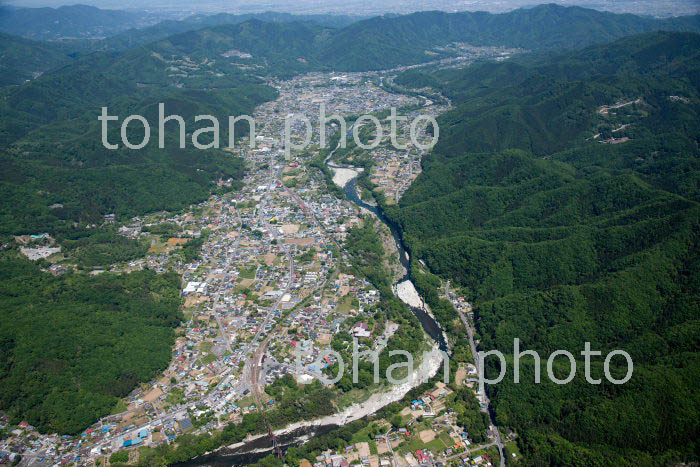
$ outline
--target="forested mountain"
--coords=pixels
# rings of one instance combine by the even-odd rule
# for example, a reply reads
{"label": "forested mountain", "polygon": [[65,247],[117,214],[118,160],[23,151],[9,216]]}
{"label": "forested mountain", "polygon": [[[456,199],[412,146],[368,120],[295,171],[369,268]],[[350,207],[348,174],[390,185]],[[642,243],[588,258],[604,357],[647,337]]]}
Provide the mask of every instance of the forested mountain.
{"label": "forested mountain", "polygon": [[120,276],[109,274],[93,277],[72,274],[62,277],[52,277],[27,260],[2,256],[0,261],[0,402],[5,412],[21,420],[26,420],[45,432],[77,433],[100,417],[109,414],[119,399],[127,395],[139,382],[147,380],[168,366],[175,337],[173,330],[183,317],[179,311],[179,277],[172,273],[161,275],[151,271],[142,271]]}
{"label": "forested mountain", "polygon": [[[310,23],[272,23],[254,19],[237,24],[228,24],[184,33],[172,36],[148,46],[160,55],[169,56],[189,55],[203,59],[217,59],[229,66],[234,63],[257,67],[262,74],[270,74],[282,77],[290,77],[300,72],[318,70],[322,65],[314,57],[316,49],[323,46],[327,38],[335,30]],[[252,57],[242,58],[237,56],[237,52],[252,54]]]}
{"label": "forested mountain", "polygon": [[106,39],[90,44],[89,48],[93,50],[123,50],[140,45],[164,39],[169,36],[199,29],[227,24],[234,25],[250,20],[256,20],[275,23],[290,23],[294,22],[313,23],[321,27],[342,28],[365,18],[339,15],[293,15],[285,13],[271,12],[236,15],[224,13],[213,15],[195,15],[180,21],[169,20],[160,22],[155,25],[139,29],[131,29]]}
{"label": "forested mountain", "polygon": [[42,73],[65,64],[71,61],[71,57],[65,48],[59,44],[32,41],[18,37],[0,33],[0,88],[12,85],[18,85],[35,78]]}
{"label": "forested mountain", "polygon": [[430,61],[450,54],[440,48],[454,42],[464,42],[474,45],[504,46],[535,50],[578,47],[611,41],[627,35],[658,30],[676,30],[700,32],[700,16],[659,20],[629,15],[619,15],[576,7],[542,5],[531,9],[521,9],[502,14],[470,13],[421,12],[403,16],[377,17],[352,23],[340,29],[332,27],[330,21],[286,21],[305,17],[277,16],[273,14],[239,22],[244,16],[219,15],[201,18],[202,25],[225,23],[193,31],[192,22],[171,22],[113,37],[92,46],[106,50],[117,50],[152,39],[160,40],[163,36],[187,28],[186,32],[165,38],[156,47],[173,47],[181,53],[187,52],[216,58],[232,48],[272,61],[278,73],[284,70],[290,73],[315,70],[361,71],[381,69]]}
{"label": "forested mountain", "polygon": [[521,9],[502,14],[461,12],[457,13],[421,12],[403,16],[377,17],[353,23],[339,30],[310,23],[272,24],[266,27],[257,19],[240,24],[220,26],[186,33],[168,39],[172,42],[179,42],[182,49],[210,52],[204,45],[214,47],[211,51],[218,52],[228,47],[235,47],[245,52],[277,58],[291,55],[295,59],[302,58],[308,63],[300,69],[312,70],[319,68],[343,71],[361,71],[381,69],[429,61],[446,55],[445,51],[436,48],[455,42],[464,42],[474,45],[506,46],[535,50],[559,48],[575,48],[592,44],[609,42],[627,35],[658,30],[674,30],[700,32],[700,16],[659,20],[631,15],[619,15],[576,7],[564,7],[556,5],[543,5],[530,9]]}
{"label": "forested mountain", "polygon": [[589,9],[548,4],[526,9],[520,9],[500,14],[492,14],[484,12],[420,12],[408,15],[387,18],[377,17],[352,24],[332,36],[328,46],[319,53],[323,63],[343,69],[360,70],[371,68],[386,68],[409,63],[418,63],[429,60],[424,50],[454,42],[464,42],[474,45],[494,45],[539,50],[555,48],[576,48],[597,43],[609,42],[627,35],[660,30],[675,30],[700,32],[700,16],[659,20],[631,15],[620,15]]}
{"label": "forested mountain", "polygon": [[[0,190],[4,194],[0,206],[0,236],[45,231],[60,233],[77,221],[82,225],[99,221],[104,214],[115,213],[120,218],[163,209],[178,209],[206,198],[219,179],[242,177],[242,162],[221,151],[197,151],[190,145],[185,149],[178,149],[176,142],[168,140],[164,150],[152,144],[140,151],[125,149],[110,151],[102,146],[97,117],[102,106],[107,106],[114,115],[139,114],[157,122],[157,102],[165,103],[167,114],[176,113],[188,120],[194,130],[193,116],[200,114],[215,115],[225,122],[228,115],[250,114],[256,105],[274,97],[274,90],[229,63],[220,62],[213,66],[204,66],[204,61],[191,62],[183,56],[165,58],[150,48],[138,48],[122,54],[94,53],[76,59],[69,64],[21,86],[8,88],[3,92],[0,106],[3,116],[0,126],[0,155],[5,169],[0,176]],[[119,126],[113,125],[111,139],[119,139]],[[54,203],[64,204],[62,209],[48,209]],[[157,126],[151,136],[157,143]],[[222,138],[227,138],[226,128],[222,128]],[[248,128],[243,124],[240,134]]]}
{"label": "forested mountain", "polygon": [[[464,42],[474,45],[506,46],[534,50],[581,47],[595,43],[605,43],[627,35],[660,30],[700,32],[700,16],[673,18],[661,20],[630,15],[622,15],[575,7],[565,7],[552,4],[500,14],[480,12],[421,12],[408,15],[379,17],[358,21],[356,17],[321,15],[306,15],[298,16],[280,13],[196,15],[181,21],[164,21],[152,26],[134,29],[132,24],[147,21],[134,13],[104,10],[79,5],[54,9],[4,9],[0,15],[0,31],[32,38],[62,37],[68,34],[52,32],[55,28],[77,31],[70,37],[91,37],[90,24],[116,23],[105,35],[113,36],[100,40],[65,41],[55,49],[62,55],[78,56],[97,51],[124,52],[142,45],[160,41],[168,41],[180,50],[213,58],[230,49],[237,49],[273,61],[278,71],[285,69],[292,73],[322,68],[343,71],[374,70],[424,62],[450,55],[440,47],[456,42]],[[30,69],[31,61],[20,68],[22,78],[8,77],[3,81],[14,84],[26,79],[27,71],[44,71],[66,61],[49,60],[41,69]],[[36,15],[54,25],[37,27]],[[36,44],[30,56],[50,46]],[[1,44],[19,40],[5,36],[0,39]],[[6,61],[19,54],[13,52],[10,57],[0,56],[0,61]],[[294,55],[291,60],[279,62],[290,54]],[[56,19],[56,15],[65,16],[72,20]]]}
{"label": "forested mountain", "polygon": [[[481,348],[501,350],[508,358],[508,371],[503,382],[489,388],[498,424],[516,429],[526,462],[533,465],[641,465],[678,463],[700,457],[698,405],[700,305],[700,189],[700,35],[655,32],[576,52],[503,63],[485,63],[462,70],[403,76],[403,82],[422,86],[431,81],[455,102],[455,108],[440,118],[441,138],[433,153],[422,162],[424,170],[396,207],[387,212],[399,224],[414,257],[422,259],[432,272],[457,283],[474,307]],[[533,358],[522,357],[520,384],[513,384],[513,338],[520,338],[520,349],[537,350],[544,361],[555,350],[566,349],[578,358],[576,379],[561,387],[548,381],[543,368],[542,384],[534,384]],[[630,382],[616,387],[603,377],[602,360],[613,349],[625,349],[635,362]],[[591,376],[604,379],[600,386],[586,383],[582,353],[586,341],[604,357],[592,358]],[[626,373],[625,359],[612,359],[612,375],[619,379]],[[560,379],[569,372],[569,363],[565,359],[554,367]],[[496,376],[499,362],[494,358],[487,361],[488,373]],[[427,279],[426,273],[414,271],[418,283]]]}
{"label": "forested mountain", "polygon": [[71,5],[54,8],[13,8],[0,6],[0,31],[11,34],[37,40],[51,40],[69,38],[93,38],[104,37],[115,34],[140,25],[144,26],[148,24],[148,14],[141,12],[114,10],[105,10],[86,5]]}
{"label": "forested mountain", "polygon": [[253,19],[269,22],[285,23],[292,22],[311,22],[325,27],[342,28],[368,17],[341,15],[327,15],[321,14],[299,15],[272,11],[260,13],[236,14],[223,13],[213,14],[196,14],[180,20],[166,20],[158,21],[156,16],[145,12],[101,9],[96,7],[84,5],[71,5],[54,8],[17,8],[0,6],[0,32],[36,40],[94,39],[83,43],[72,41],[77,46],[91,49],[112,50],[120,50],[162,39],[168,36],[193,30],[225,24],[237,24]]}

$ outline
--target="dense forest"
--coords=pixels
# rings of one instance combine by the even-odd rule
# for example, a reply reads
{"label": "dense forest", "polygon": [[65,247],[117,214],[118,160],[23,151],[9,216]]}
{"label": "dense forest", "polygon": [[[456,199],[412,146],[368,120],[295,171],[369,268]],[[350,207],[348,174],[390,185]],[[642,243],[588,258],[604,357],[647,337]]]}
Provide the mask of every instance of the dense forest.
{"label": "dense forest", "polygon": [[13,423],[25,420],[42,431],[76,434],[102,416],[109,414],[119,399],[127,395],[137,383],[147,381],[168,366],[175,337],[173,330],[181,321],[178,277],[174,274],[161,274],[145,271],[118,276],[107,273],[94,277],[78,274],[69,274],[57,277],[41,271],[37,265],[4,253],[0,261],[0,404],[14,419]]}
{"label": "dense forest", "polygon": [[[454,281],[474,307],[481,349],[498,349],[507,355],[508,371],[503,383],[489,387],[497,423],[517,431],[525,462],[534,465],[636,465],[694,460],[700,456],[698,406],[700,305],[700,248],[700,191],[700,35],[657,33],[624,39],[610,45],[501,63],[485,63],[464,69],[405,75],[402,82],[420,87],[434,79],[434,86],[454,101],[455,108],[440,118],[441,138],[433,153],[423,161],[423,172],[396,207],[387,212],[400,226],[414,257],[422,259],[435,274]],[[546,379],[535,385],[533,358],[521,358],[521,384],[513,384],[513,338],[520,338],[520,349],[537,350],[544,361],[554,350],[565,349],[577,356],[577,377],[569,385],[557,386]],[[602,361],[613,348],[627,350],[634,362],[633,378],[625,385],[610,384],[602,375]],[[585,341],[604,355],[593,359],[591,376],[603,379],[599,386],[586,383],[582,353]],[[627,372],[624,358],[612,359],[611,374],[619,379]],[[496,375],[500,366],[496,358],[487,361],[487,374]],[[568,374],[569,363],[555,364],[555,374]]]}
{"label": "dense forest", "polygon": [[[259,79],[232,72],[219,83],[220,88],[204,91],[203,76],[193,76],[189,88],[179,90],[171,86],[165,66],[146,51],[137,51],[118,59],[104,53],[82,58],[70,65],[24,85],[5,89],[1,104],[3,118],[0,124],[0,160],[5,168],[0,174],[0,240],[19,234],[46,232],[60,238],[89,224],[101,224],[105,214],[115,214],[118,220],[159,210],[178,210],[207,198],[219,180],[232,179],[234,189],[243,175],[243,161],[224,150],[196,150],[190,142],[184,149],[180,149],[176,124],[167,125],[163,149],[158,148],[158,103],[164,103],[165,115],[177,114],[184,117],[190,133],[198,127],[193,122],[194,116],[201,114],[215,115],[220,122],[227,122],[229,115],[252,114],[255,105],[275,97],[274,89],[260,84]],[[107,106],[112,115],[142,114],[152,123],[151,144],[139,151],[126,148],[122,143],[117,150],[106,149],[101,142],[101,128],[97,119],[101,106]],[[120,126],[115,123],[109,129],[108,139],[113,142],[120,140]],[[133,125],[127,134],[132,141],[138,141],[144,136]],[[247,134],[247,123],[236,127],[238,137]],[[223,123],[221,139],[228,142],[227,124]]]}
{"label": "dense forest", "polygon": [[70,52],[59,45],[33,41],[11,35],[0,33],[0,89],[12,85],[20,85],[29,80],[33,79],[36,75],[69,63],[73,59],[69,56]]}

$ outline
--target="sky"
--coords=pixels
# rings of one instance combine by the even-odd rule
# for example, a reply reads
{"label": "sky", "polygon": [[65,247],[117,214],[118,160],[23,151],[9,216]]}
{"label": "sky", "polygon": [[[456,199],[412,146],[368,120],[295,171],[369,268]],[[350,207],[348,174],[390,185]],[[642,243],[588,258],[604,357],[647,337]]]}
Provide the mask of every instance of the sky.
{"label": "sky", "polygon": [[524,0],[204,0],[200,1],[184,0],[77,0],[73,1],[59,0],[0,0],[0,2],[25,7],[57,6],[76,3],[88,4],[102,8],[121,9],[139,9],[202,12],[222,12],[239,13],[269,11],[283,11],[293,13],[326,13],[367,15],[391,12],[396,13],[406,13],[423,10],[468,11],[482,10],[494,12],[501,12],[540,3],[558,3],[566,5],[578,5],[620,13],[624,12],[662,16],[693,14],[700,14],[700,0]]}

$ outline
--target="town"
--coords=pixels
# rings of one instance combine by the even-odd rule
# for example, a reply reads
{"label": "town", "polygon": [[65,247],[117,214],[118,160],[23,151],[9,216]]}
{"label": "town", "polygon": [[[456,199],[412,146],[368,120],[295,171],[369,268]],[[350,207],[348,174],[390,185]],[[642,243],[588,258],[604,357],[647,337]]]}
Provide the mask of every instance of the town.
{"label": "town", "polygon": [[[146,258],[113,265],[109,272],[126,273],[145,268],[161,272],[175,271],[182,276],[183,323],[178,329],[172,361],[164,374],[134,391],[110,414],[76,437],[40,434],[26,422],[12,427],[4,417],[0,423],[11,435],[0,444],[0,463],[13,462],[21,455],[21,465],[103,465],[121,458],[134,460],[140,447],[172,443],[183,433],[212,433],[256,410],[275,407],[276,401],[265,394],[264,387],[289,375],[302,384],[324,377],[324,371],[336,361],[328,353],[333,337],[342,332],[360,340],[362,350],[380,351],[400,326],[393,322],[375,322],[373,312],[380,299],[377,288],[350,268],[345,245],[349,232],[374,214],[332,194],[330,185],[344,187],[367,168],[373,190],[395,204],[420,172],[423,150],[415,147],[400,149],[385,141],[369,151],[352,144],[327,156],[334,171],[332,182],[310,164],[322,152],[317,135],[306,145],[302,121],[287,128],[294,150],[289,161],[285,155],[285,115],[308,114],[312,125],[319,125],[316,109],[322,103],[330,114],[347,115],[372,114],[386,120],[390,108],[404,109],[408,118],[399,122],[397,140],[406,144],[416,125],[410,124],[420,115],[435,117],[449,108],[449,101],[399,93],[383,73],[313,73],[285,81],[271,81],[280,94],[276,100],[259,106],[253,118],[259,123],[253,149],[245,136],[241,145],[226,150],[245,159],[248,169],[241,189],[226,192],[178,214],[163,212],[135,218],[118,226],[121,235],[151,243]],[[443,383],[437,383],[432,390],[407,404],[398,418],[378,424],[373,439],[350,444],[342,451],[327,452],[312,465],[495,465],[500,437],[492,426],[486,438],[469,433],[459,426],[452,404],[457,395]],[[28,238],[22,252],[31,259],[61,257],[60,249],[44,238]],[[484,413],[489,402],[478,392],[476,366],[472,362],[457,371],[456,383],[479,398]],[[409,386],[355,410],[360,400],[347,400],[346,412],[372,413],[388,403],[401,400]],[[389,260],[387,266],[396,280],[406,274],[387,228],[381,232]],[[473,56],[502,57],[506,52],[496,48],[472,51]],[[468,303],[446,290],[446,296],[468,315]],[[305,355],[301,373],[294,370],[297,350]],[[425,122],[417,130],[419,140],[431,139]],[[182,254],[189,245],[202,245],[196,254]],[[371,194],[365,186],[359,196],[371,204]],[[56,263],[51,273],[61,274],[66,266]],[[440,362],[429,362],[434,376]],[[232,180],[219,180],[219,186],[226,187]],[[508,453],[518,455],[511,441]],[[114,217],[106,214],[104,222],[112,222]],[[101,275],[105,267],[89,272]],[[366,135],[364,126],[355,130]],[[42,246],[29,248],[37,240]],[[330,122],[333,133],[339,126]]]}

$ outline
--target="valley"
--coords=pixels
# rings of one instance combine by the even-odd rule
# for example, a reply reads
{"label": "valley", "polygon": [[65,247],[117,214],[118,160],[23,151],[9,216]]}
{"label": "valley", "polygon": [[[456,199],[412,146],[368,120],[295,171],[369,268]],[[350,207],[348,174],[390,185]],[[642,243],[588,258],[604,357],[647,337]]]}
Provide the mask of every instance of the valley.
{"label": "valley", "polygon": [[[431,11],[371,17],[258,13],[176,16],[159,23],[150,12],[120,12],[80,6],[37,10],[1,8],[0,50],[0,464],[101,466],[389,466],[692,465],[698,458],[700,175],[700,16],[652,18],[550,4],[500,13]],[[156,125],[162,112],[183,117],[168,124]],[[119,121],[103,126],[107,112]],[[216,119],[221,131],[206,129]],[[236,123],[229,116],[251,115]]]}
{"label": "valley", "polygon": [[[271,399],[267,386],[288,377],[307,383],[324,373],[317,365],[331,342],[335,348],[338,332],[349,337],[357,323],[370,323],[367,336],[359,339],[363,349],[395,347],[415,332],[378,311],[382,293],[360,273],[352,270],[350,257],[344,252],[349,231],[368,222],[372,213],[344,199],[329,195],[327,182],[308,163],[323,153],[315,134],[311,149],[294,155],[292,162],[283,160],[282,124],[285,115],[296,112],[316,117],[321,101],[333,112],[348,118],[363,111],[383,116],[390,107],[411,109],[408,120],[398,127],[399,142],[407,143],[410,118],[420,113],[438,115],[446,109],[423,98],[390,93],[378,86],[382,78],[376,73],[344,74],[314,74],[269,84],[279,93],[277,99],[261,105],[255,110],[257,149],[248,150],[245,139],[231,152],[245,160],[246,173],[239,191],[210,199],[181,215],[147,217],[125,225],[124,231],[132,236],[170,223],[177,230],[199,234],[205,240],[195,261],[184,264],[172,263],[171,252],[153,249],[148,261],[134,263],[136,269],[147,266],[182,271],[185,324],[178,328],[173,361],[164,373],[123,400],[127,411],[104,417],[74,441],[39,435],[22,455],[29,466],[48,458],[100,460],[106,453],[168,443],[184,433],[209,433],[239,422],[249,414],[274,413],[284,401]],[[311,409],[311,420],[295,423],[270,415],[279,434],[314,426],[341,426],[372,414],[437,374],[441,360],[440,354],[418,361],[413,381],[402,386],[351,389],[352,399],[315,384],[312,390],[326,395],[334,404]],[[420,169],[420,152],[397,152],[387,142],[374,151],[360,150],[351,140],[349,150],[333,151],[332,157],[344,163],[364,163],[377,185],[377,197],[390,193],[394,203]],[[295,373],[295,346],[305,351],[303,374]],[[393,249],[389,263],[408,263]],[[431,345],[420,344],[416,350],[430,350]],[[386,326],[393,328],[389,335],[381,335]],[[406,308],[403,320],[412,314]]]}

